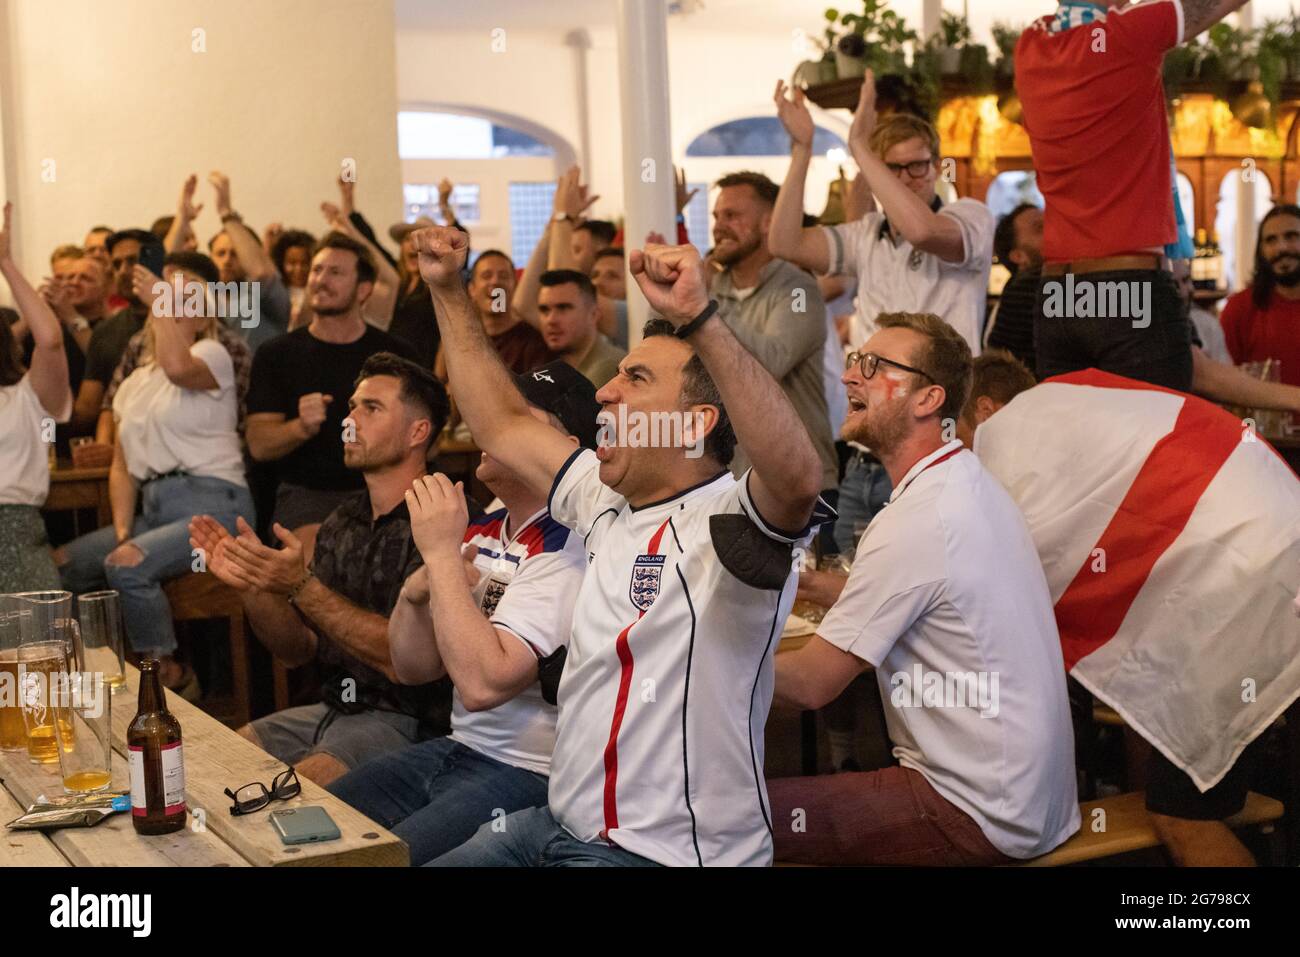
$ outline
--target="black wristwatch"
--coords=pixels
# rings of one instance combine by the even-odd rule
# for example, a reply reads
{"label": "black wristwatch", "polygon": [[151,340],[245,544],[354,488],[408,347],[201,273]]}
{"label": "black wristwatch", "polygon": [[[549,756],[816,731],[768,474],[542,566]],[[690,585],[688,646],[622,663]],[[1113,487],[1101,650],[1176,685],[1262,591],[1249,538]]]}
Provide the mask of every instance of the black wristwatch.
{"label": "black wristwatch", "polygon": [[681,339],[685,339],[697,332],[719,309],[719,302],[712,298],[703,311],[690,322],[676,330],[676,336]]}

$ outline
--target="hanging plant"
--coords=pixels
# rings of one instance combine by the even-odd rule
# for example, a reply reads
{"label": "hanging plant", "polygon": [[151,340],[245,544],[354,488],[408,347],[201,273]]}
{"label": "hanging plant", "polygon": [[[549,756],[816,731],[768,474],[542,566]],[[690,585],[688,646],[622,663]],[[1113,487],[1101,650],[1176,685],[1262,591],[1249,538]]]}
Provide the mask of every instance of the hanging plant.
{"label": "hanging plant", "polygon": [[995,66],[995,72],[1000,77],[1009,78],[1014,76],[1014,52],[1023,28],[1000,21],[995,23],[992,28],[992,33],[998,53],[998,59]]}

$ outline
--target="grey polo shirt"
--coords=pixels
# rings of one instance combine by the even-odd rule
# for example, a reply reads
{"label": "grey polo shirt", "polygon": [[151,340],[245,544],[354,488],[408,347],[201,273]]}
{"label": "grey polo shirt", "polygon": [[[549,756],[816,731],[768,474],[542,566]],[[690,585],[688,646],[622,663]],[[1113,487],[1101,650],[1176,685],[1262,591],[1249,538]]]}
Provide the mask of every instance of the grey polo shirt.
{"label": "grey polo shirt", "polygon": [[[711,293],[719,301],[719,315],[735,335],[779,383],[807,429],[823,467],[822,489],[838,488],[838,462],[831,432],[823,379],[824,347],[826,334],[825,307],[814,277],[794,265],[778,258],[764,267],[754,288],[737,291],[728,271],[714,278]],[[738,476],[752,463],[740,446],[730,468]]]}
{"label": "grey polo shirt", "polygon": [[596,339],[588,353],[577,367],[577,371],[587,378],[597,390],[614,378],[618,373],[620,363],[627,351],[614,344],[602,334],[597,333]]}

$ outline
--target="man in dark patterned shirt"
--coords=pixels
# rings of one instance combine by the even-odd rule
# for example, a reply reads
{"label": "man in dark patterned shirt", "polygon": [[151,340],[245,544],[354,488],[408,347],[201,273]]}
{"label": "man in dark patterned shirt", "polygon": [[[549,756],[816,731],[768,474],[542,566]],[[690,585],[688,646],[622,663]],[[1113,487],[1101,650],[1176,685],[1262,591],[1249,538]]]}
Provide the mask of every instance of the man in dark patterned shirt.
{"label": "man in dark patterned shirt", "polygon": [[388,620],[405,581],[423,562],[411,536],[405,493],[425,472],[426,453],[446,422],[449,404],[445,390],[426,370],[391,353],[377,353],[363,364],[345,421],[344,461],[363,475],[365,488],[350,495],[325,519],[316,538],[310,568],[300,540],[277,522],[272,530],[284,546],[277,550],[263,546],[250,526],[240,521],[238,537],[231,536],[207,515],[191,523],[191,543],[206,554],[208,570],[241,593],[254,632],[277,658],[293,667],[315,659],[322,674],[321,703],[279,711],[240,729],[241,734],[323,786],[372,757],[449,731],[451,688],[448,680],[408,687],[398,684],[389,651]]}

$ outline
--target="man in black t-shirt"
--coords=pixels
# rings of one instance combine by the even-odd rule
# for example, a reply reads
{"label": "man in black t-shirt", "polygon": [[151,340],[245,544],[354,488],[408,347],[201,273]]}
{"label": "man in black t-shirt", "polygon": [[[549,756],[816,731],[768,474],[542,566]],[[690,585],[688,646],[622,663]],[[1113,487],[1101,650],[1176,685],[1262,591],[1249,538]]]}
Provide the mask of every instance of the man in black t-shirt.
{"label": "man in black t-shirt", "polygon": [[248,398],[247,439],[252,458],[259,462],[275,462],[279,484],[272,518],[298,535],[309,554],[319,525],[348,495],[363,486],[363,476],[343,463],[348,397],[366,359],[379,352],[390,352],[411,360],[416,358],[407,344],[365,323],[360,310],[373,288],[376,272],[370,250],[343,234],[333,232],[320,241],[313,256],[306,294],[314,316],[311,324],[266,342],[255,355]]}

